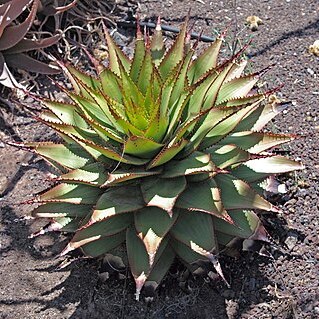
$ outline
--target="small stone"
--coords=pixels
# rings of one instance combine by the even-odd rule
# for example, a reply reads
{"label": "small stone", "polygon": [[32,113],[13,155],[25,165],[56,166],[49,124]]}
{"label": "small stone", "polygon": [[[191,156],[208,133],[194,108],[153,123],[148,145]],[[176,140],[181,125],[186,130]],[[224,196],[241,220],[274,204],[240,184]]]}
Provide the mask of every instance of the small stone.
{"label": "small stone", "polygon": [[285,241],[285,243],[289,250],[292,250],[296,245],[298,241],[298,235],[296,233],[292,232],[288,232],[288,235]]}
{"label": "small stone", "polygon": [[316,40],[313,44],[309,46],[309,50],[308,48],[309,53],[311,53],[317,56],[319,56],[319,40]]}
{"label": "small stone", "polygon": [[248,16],[246,19],[246,23],[248,24],[250,29],[252,30],[250,31],[257,31],[259,26],[259,25],[263,24],[263,21],[257,16]]}
{"label": "small stone", "polygon": [[311,68],[307,68],[307,72],[311,75],[313,76],[315,73]]}

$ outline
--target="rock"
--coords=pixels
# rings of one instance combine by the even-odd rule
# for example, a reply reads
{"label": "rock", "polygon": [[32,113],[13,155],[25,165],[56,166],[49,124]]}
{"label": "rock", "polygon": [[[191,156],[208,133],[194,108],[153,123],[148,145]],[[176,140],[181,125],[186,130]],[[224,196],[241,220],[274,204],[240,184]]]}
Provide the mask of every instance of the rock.
{"label": "rock", "polygon": [[285,243],[289,250],[292,250],[296,245],[298,241],[298,235],[296,233],[292,232],[288,232],[288,235],[285,241]]}

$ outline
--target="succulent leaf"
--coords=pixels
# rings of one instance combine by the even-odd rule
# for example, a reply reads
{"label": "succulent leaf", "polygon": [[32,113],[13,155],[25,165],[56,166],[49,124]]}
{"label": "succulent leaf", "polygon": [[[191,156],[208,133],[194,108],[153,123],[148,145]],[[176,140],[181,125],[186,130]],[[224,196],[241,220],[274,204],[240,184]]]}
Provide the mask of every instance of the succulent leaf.
{"label": "succulent leaf", "polygon": [[35,235],[51,231],[71,231],[75,234],[62,254],[78,248],[91,257],[103,256],[121,245],[125,245],[130,268],[136,284],[136,300],[139,298],[144,285],[146,295],[151,297],[173,262],[176,255],[193,271],[197,271],[204,262],[210,263],[227,284],[217,257],[221,247],[230,247],[239,239],[269,241],[268,234],[254,210],[280,211],[263,197],[265,191],[277,192],[278,186],[273,176],[303,168],[302,164],[271,152],[271,148],[292,140],[295,136],[263,132],[263,127],[287,105],[266,98],[271,92],[251,93],[263,72],[243,75],[247,62],[242,56],[245,48],[220,65],[218,59],[223,40],[222,35],[195,59],[196,45],[191,48],[186,22],[172,47],[165,53],[160,21],[151,40],[147,34],[144,38],[138,25],[134,56],[129,60],[106,31],[109,59],[108,67],[96,62],[96,77],[68,65],[60,65],[73,86],[72,90],[61,88],[72,102],[42,101],[46,109],[38,119],[55,130],[63,138],[63,143],[28,143],[22,145],[42,156],[62,172],[55,180],[59,184],[35,198],[40,204],[31,215],[40,218],[53,218],[51,223]]}

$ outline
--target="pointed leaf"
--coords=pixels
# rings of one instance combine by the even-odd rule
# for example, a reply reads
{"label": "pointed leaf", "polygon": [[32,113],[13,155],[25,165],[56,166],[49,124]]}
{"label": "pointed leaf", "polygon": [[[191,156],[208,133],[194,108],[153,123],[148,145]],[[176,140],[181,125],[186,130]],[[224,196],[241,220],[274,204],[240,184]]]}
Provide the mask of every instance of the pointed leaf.
{"label": "pointed leaf", "polygon": [[218,96],[216,100],[216,105],[220,104],[226,101],[233,99],[244,97],[248,94],[259,79],[254,73],[253,75],[249,75],[242,77],[233,79],[230,81],[223,84],[219,92]]}
{"label": "pointed leaf", "polygon": [[259,195],[245,182],[229,174],[217,174],[214,178],[217,184],[221,191],[221,196],[223,204],[226,210],[231,209],[260,209],[268,211],[278,212],[278,209]]}
{"label": "pointed leaf", "polygon": [[171,146],[168,146],[162,149],[162,150],[151,162],[148,166],[148,169],[153,168],[157,166],[161,165],[169,161],[176,155],[187,145],[188,141],[183,139],[179,142],[178,143]]}
{"label": "pointed leaf", "polygon": [[159,65],[161,61],[164,56],[165,52],[165,48],[163,38],[161,25],[160,20],[160,18],[159,18],[153,35],[152,38],[151,45],[150,45],[153,63],[156,65],[154,66],[159,66]]}
{"label": "pointed leaf", "polygon": [[181,30],[177,37],[172,46],[166,53],[164,57],[159,66],[159,70],[162,77],[162,78],[166,79],[170,73],[173,68],[182,60],[184,53],[184,45],[186,37],[187,21],[183,24],[183,25]]}
{"label": "pointed leaf", "polygon": [[159,151],[164,145],[147,138],[138,136],[131,136],[126,140],[124,148],[125,149],[125,153],[128,154],[144,158],[150,158],[157,154]]}
{"label": "pointed leaf", "polygon": [[134,55],[131,66],[130,72],[130,76],[135,83],[137,83],[139,75],[142,65],[145,55],[145,47],[143,39],[143,36],[140,30],[139,26],[138,25],[135,43]]}
{"label": "pointed leaf", "polygon": [[236,128],[235,131],[236,132],[251,130],[252,131],[259,131],[264,128],[265,125],[269,122],[277,115],[285,109],[286,109],[287,105],[283,104],[269,103],[269,102],[265,105],[261,105],[256,109],[246,115]]}
{"label": "pointed leaf", "polygon": [[226,144],[234,144],[240,148],[249,152],[249,153],[256,154],[260,153],[271,148],[290,141],[294,140],[295,136],[286,134],[285,135],[281,134],[266,133],[246,131],[236,132],[228,136],[218,143],[225,145]]}
{"label": "pointed leaf", "polygon": [[128,227],[126,234],[126,240],[127,252],[130,268],[136,283],[136,300],[140,300],[139,299],[140,292],[147,278],[150,268],[149,257],[143,242],[137,234],[134,227]]}
{"label": "pointed leaf", "polygon": [[134,179],[139,178],[144,178],[149,176],[156,175],[160,174],[163,171],[159,170],[151,170],[153,171],[147,170],[147,171],[143,169],[130,169],[128,170],[117,170],[108,174],[108,178],[106,182],[101,186],[104,187],[111,186],[115,186],[120,183]]}
{"label": "pointed leaf", "polygon": [[39,218],[43,218],[66,217],[84,217],[88,215],[89,215],[92,210],[92,206],[90,205],[78,205],[66,203],[56,203],[52,202],[54,203],[47,203],[43,204],[32,211],[31,216]]}
{"label": "pointed leaf", "polygon": [[38,40],[27,39],[23,39],[14,46],[5,51],[5,54],[20,53],[29,51],[48,47],[56,43],[61,39],[61,34],[57,34],[54,36]]}
{"label": "pointed leaf", "polygon": [[195,152],[186,158],[178,161],[173,160],[169,162],[165,165],[165,169],[161,177],[164,178],[170,178],[174,177],[191,175],[206,172],[213,172],[216,170],[216,166],[210,161],[210,156],[207,154],[199,152]]}
{"label": "pointed leaf", "polygon": [[90,223],[86,225],[77,231],[72,239],[66,248],[63,253],[64,254],[69,251],[76,249],[84,245],[89,243],[93,243],[99,239],[106,237],[112,236],[119,233],[123,232],[132,222],[133,218],[132,214],[119,214],[121,215],[116,215],[100,221],[94,223]]}
{"label": "pointed leaf", "polygon": [[83,183],[91,185],[102,186],[100,185],[104,184],[107,179],[107,174],[108,170],[103,164],[99,163],[92,163],[71,171],[67,173],[60,176],[58,180],[66,181]]}
{"label": "pointed leaf", "polygon": [[122,103],[122,89],[120,83],[121,83],[121,79],[114,73],[109,69],[105,68],[99,75],[101,82],[102,87],[102,91],[104,94],[112,99],[116,100],[117,102]]}
{"label": "pointed leaf", "polygon": [[49,64],[41,62],[25,54],[21,53],[17,53],[15,54],[10,54],[6,55],[6,61],[8,65],[9,66],[22,69],[31,72],[47,74],[55,74],[60,73],[60,70],[49,65]]}
{"label": "pointed leaf", "polygon": [[211,156],[213,163],[221,169],[223,169],[235,164],[241,163],[246,161],[250,159],[250,154],[246,151],[242,150],[235,145],[215,145],[205,150],[205,152],[209,153]]}
{"label": "pointed leaf", "polygon": [[24,145],[32,148],[36,151],[36,153],[42,156],[47,160],[56,162],[61,165],[73,169],[79,168],[92,162],[93,158],[79,146],[75,144],[55,144],[51,142],[44,142],[40,143],[28,143]]}
{"label": "pointed leaf", "polygon": [[170,268],[175,258],[175,253],[171,247],[170,245],[166,245],[165,249],[158,260],[156,261],[155,262],[148,276],[147,280],[144,285],[145,292],[147,292],[148,291],[150,295],[153,295],[153,293],[156,289]]}
{"label": "pointed leaf", "polygon": [[95,204],[102,191],[98,188],[85,185],[77,184],[70,184],[62,183],[58,185],[47,191],[43,194],[37,197],[36,202],[60,202],[76,204]]}
{"label": "pointed leaf", "polygon": [[106,237],[103,237],[99,239],[89,243],[82,246],[81,249],[86,256],[89,256],[94,258],[105,254],[111,250],[115,248],[124,242],[126,237],[124,231],[114,235]]}
{"label": "pointed leaf", "polygon": [[[33,3],[28,16],[27,17],[22,23],[15,25],[14,24],[5,28],[2,33],[0,39],[0,50],[3,51],[15,45],[24,38],[24,37],[28,31],[32,24],[35,18],[37,10],[38,2],[39,1],[33,1]],[[17,16],[13,14],[12,13],[9,7],[9,11],[7,19],[11,20],[11,16]],[[22,13],[23,9],[19,12]],[[14,7],[14,5],[12,2],[12,6]],[[23,8],[26,5],[24,4]]]}
{"label": "pointed leaf", "polygon": [[272,174],[277,174],[284,173],[305,168],[301,163],[294,161],[282,156],[272,156],[270,157],[251,160],[244,163],[232,171],[233,175],[248,182],[253,182],[267,177]]}
{"label": "pointed leaf", "polygon": [[267,240],[265,229],[262,233],[262,227],[261,222],[257,215],[253,211],[245,210],[234,210],[229,212],[230,216],[234,220],[234,224],[230,224],[222,220],[215,218],[214,223],[215,230],[221,233],[242,238],[253,238],[256,240]]}
{"label": "pointed leaf", "polygon": [[[200,145],[200,149],[204,149],[216,143],[222,139],[233,131],[244,116],[249,112],[255,108],[259,103],[260,102],[256,102],[243,108],[232,114],[212,127],[207,134],[203,141]],[[203,125],[205,125],[205,121],[208,121],[206,120],[205,120]]]}
{"label": "pointed leaf", "polygon": [[[198,212],[194,213],[185,211],[187,212],[180,212],[180,214],[177,221],[169,233],[177,240],[185,244],[194,250],[194,244],[200,247],[206,251],[210,253],[217,250],[217,243],[215,237],[213,225],[212,217],[208,214]],[[198,250],[197,253],[201,254]]]}
{"label": "pointed leaf", "polygon": [[138,236],[142,239],[146,249],[149,256],[150,265],[152,266],[154,262],[158,249],[163,239],[169,231],[175,222],[177,218],[178,214],[177,213],[170,217],[162,210],[156,207],[147,207],[135,213],[135,225]]}
{"label": "pointed leaf", "polygon": [[120,187],[108,188],[99,199],[96,204],[96,206],[91,218],[91,221],[94,222],[99,220],[104,219],[110,216],[123,213],[130,212],[143,208],[145,205],[140,191],[138,187],[134,186],[124,186]]}
{"label": "pointed leaf", "polygon": [[191,84],[193,84],[208,71],[217,67],[217,60],[220,49],[222,43],[222,39],[221,38],[217,38],[208,48],[204,50],[202,54],[192,63],[188,72],[188,78]]}
{"label": "pointed leaf", "polygon": [[213,179],[211,179],[198,183],[193,183],[181,194],[176,203],[176,207],[182,208],[188,210],[197,214],[197,212],[202,212],[213,215],[219,218],[225,219],[229,222],[232,222],[227,212],[224,208],[222,200],[220,191],[217,186]]}
{"label": "pointed leaf", "polygon": [[130,66],[130,62],[121,49],[117,46],[112,38],[108,32],[105,27],[104,32],[107,43],[109,55],[109,66],[112,72],[113,72],[118,75],[120,75],[120,72],[119,63],[122,63],[127,73],[128,71],[129,73]]}
{"label": "pointed leaf", "polygon": [[155,206],[160,208],[166,211],[171,215],[173,210],[174,205],[179,195],[182,193],[186,186],[186,180],[183,176],[172,179],[165,179],[159,178],[145,179],[141,181],[141,188],[144,200],[148,206]]}

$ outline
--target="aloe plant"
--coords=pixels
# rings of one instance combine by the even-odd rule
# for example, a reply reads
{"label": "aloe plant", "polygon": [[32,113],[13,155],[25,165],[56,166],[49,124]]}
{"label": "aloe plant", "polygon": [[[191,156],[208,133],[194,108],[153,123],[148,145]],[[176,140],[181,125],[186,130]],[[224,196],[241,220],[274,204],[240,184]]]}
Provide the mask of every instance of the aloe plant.
{"label": "aloe plant", "polygon": [[134,55],[131,60],[124,54],[105,30],[109,56],[108,68],[92,59],[96,66],[96,76],[89,75],[70,65],[61,65],[73,86],[73,90],[61,88],[70,99],[70,103],[43,99],[46,110],[39,116],[39,120],[55,130],[64,142],[33,142],[22,145],[40,155],[61,172],[55,179],[57,184],[31,200],[40,204],[31,214],[36,218],[51,218],[51,223],[32,236],[52,231],[75,233],[61,255],[80,248],[86,256],[100,257],[122,244],[126,246],[128,262],[136,284],[137,300],[144,285],[156,289],[177,256],[193,271],[201,261],[211,262],[221,276],[223,276],[218,260],[218,253],[238,238],[267,241],[267,233],[255,211],[279,212],[277,208],[262,196],[272,176],[302,168],[302,164],[272,153],[271,149],[294,139],[294,135],[269,133],[263,130],[266,124],[281,111],[282,105],[266,103],[268,93],[259,93],[253,90],[263,72],[244,74],[246,61],[242,50],[223,63],[218,63],[218,57],[223,41],[223,34],[194,60],[196,45],[191,46],[186,22],[170,49],[165,51],[159,22],[153,36],[145,40],[138,29]]}
{"label": "aloe plant", "polygon": [[[40,0],[12,0],[8,1],[0,1],[0,83],[5,86],[13,88],[21,86],[15,79],[8,67],[14,67],[28,71],[48,74],[57,72],[57,70],[45,63],[39,61],[24,53],[32,50],[44,48],[55,44],[60,38],[59,34],[46,38],[38,40],[34,40],[33,38],[26,38],[26,35],[33,24],[39,7],[41,3]],[[17,18],[25,12],[29,6],[30,8],[27,17],[21,23],[17,22]]]}

